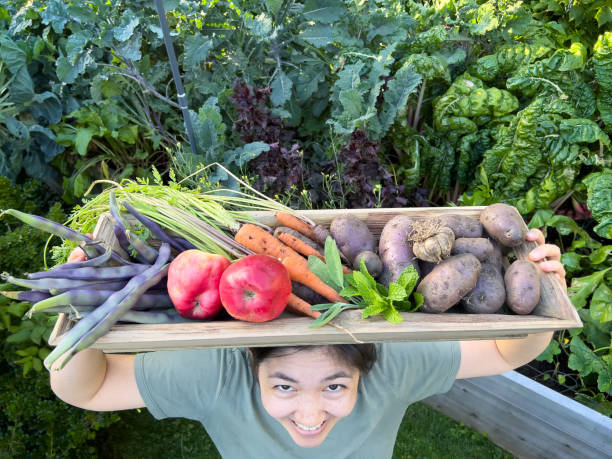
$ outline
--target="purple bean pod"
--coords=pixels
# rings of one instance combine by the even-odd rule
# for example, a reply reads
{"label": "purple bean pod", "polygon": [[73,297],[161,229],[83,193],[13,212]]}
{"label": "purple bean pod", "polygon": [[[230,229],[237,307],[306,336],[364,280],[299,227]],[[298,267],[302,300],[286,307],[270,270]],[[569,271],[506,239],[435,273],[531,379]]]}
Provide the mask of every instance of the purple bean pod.
{"label": "purple bean pod", "polygon": [[163,243],[159,251],[159,256],[155,263],[144,272],[133,277],[124,288],[110,296],[106,301],[85,318],[81,320],[65,335],[57,346],[44,360],[45,367],[49,369],[56,360],[65,353],[69,351],[60,365],[60,369],[70,360],[75,353],[91,345],[100,337],[107,332],[123,313],[130,309],[136,301],[146,290],[160,281],[167,273],[169,265],[164,263],[168,261],[170,254],[170,246]]}
{"label": "purple bean pod", "polygon": [[28,279],[33,279],[58,278],[71,280],[103,281],[112,280],[127,279],[142,273],[152,265],[145,264],[133,264],[135,265],[121,266],[97,267],[82,267],[68,269],[64,269],[60,271],[44,271],[28,274]]}

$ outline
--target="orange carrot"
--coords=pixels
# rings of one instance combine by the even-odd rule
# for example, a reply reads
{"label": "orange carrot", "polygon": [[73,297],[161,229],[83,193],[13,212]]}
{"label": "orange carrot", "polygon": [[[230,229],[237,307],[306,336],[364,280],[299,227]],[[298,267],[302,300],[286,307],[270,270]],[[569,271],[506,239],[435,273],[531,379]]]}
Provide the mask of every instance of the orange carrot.
{"label": "orange carrot", "polygon": [[282,259],[280,259],[289,272],[291,279],[304,285],[326,298],[332,302],[338,302],[347,303],[347,301],[343,298],[332,288],[319,279],[308,267],[308,262],[301,256],[290,256]]}
{"label": "orange carrot", "polygon": [[324,261],[324,256],[317,250],[299,239],[298,238],[287,233],[281,233],[276,237],[288,246],[301,254],[307,257],[311,255],[315,256]]}
{"label": "orange carrot", "polygon": [[295,216],[288,213],[282,212],[276,212],[275,215],[276,218],[281,225],[291,228],[299,232],[312,239],[313,239],[313,227],[307,223]]}
{"label": "orange carrot", "polygon": [[256,253],[270,255],[279,259],[290,257],[299,257],[307,264],[306,260],[298,253],[289,247],[260,227],[252,224],[247,223],[241,226],[234,238],[239,243]]}
{"label": "orange carrot", "polygon": [[[280,240],[285,244],[294,250],[307,257],[311,255],[315,256],[325,262],[325,258],[321,253],[298,238],[287,233],[281,233],[276,237]],[[342,269],[344,274],[348,274],[352,272],[352,270],[346,266],[342,265]]]}
{"label": "orange carrot", "polygon": [[292,293],[289,298],[287,306],[287,310],[293,313],[301,315],[306,315],[316,319],[321,315],[321,311],[315,311],[310,309],[311,305],[299,297]]}

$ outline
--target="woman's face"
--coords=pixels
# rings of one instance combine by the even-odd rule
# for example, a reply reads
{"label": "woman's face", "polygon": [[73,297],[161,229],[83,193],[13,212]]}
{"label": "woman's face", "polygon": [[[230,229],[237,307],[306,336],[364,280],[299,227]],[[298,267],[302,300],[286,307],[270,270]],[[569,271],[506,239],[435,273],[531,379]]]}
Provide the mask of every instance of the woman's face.
{"label": "woman's face", "polygon": [[269,358],[262,361],[259,366],[258,377],[261,390],[262,403],[267,412],[285,427],[295,442],[302,447],[315,447],[322,443],[333,427],[340,419],[349,415],[355,406],[359,379],[359,371],[335,359],[326,348],[316,348],[311,350],[303,350],[283,356]]}

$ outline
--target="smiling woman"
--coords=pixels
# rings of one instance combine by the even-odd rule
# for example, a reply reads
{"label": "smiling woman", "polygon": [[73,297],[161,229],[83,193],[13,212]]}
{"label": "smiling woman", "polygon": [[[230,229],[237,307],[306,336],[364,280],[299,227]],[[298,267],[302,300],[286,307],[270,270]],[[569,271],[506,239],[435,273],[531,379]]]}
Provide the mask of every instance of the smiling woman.
{"label": "smiling woman", "polygon": [[[432,395],[447,392],[456,379],[490,375],[503,373],[531,361],[547,347],[553,333],[541,333],[514,340],[489,340],[450,342],[416,342],[351,345],[306,346],[286,348],[220,349],[161,351],[130,355],[105,355],[101,351],[89,348],[77,354],[63,369],[51,368],[51,388],[64,401],[83,408],[100,411],[146,407],[156,418],[183,417],[201,422],[224,458],[303,458],[364,459],[392,457],[397,432],[408,406]],[[542,233],[536,230],[525,237],[540,244],[529,255],[541,270],[555,273],[562,279],[565,273],[560,260],[559,248],[545,243]]]}
{"label": "smiling woman", "polygon": [[337,422],[351,413],[356,403],[360,377],[370,370],[376,359],[376,350],[374,344],[354,345],[257,348],[249,349],[253,371],[259,384],[262,404],[268,414],[277,420],[287,431],[296,444],[302,447],[314,447],[322,443]]}

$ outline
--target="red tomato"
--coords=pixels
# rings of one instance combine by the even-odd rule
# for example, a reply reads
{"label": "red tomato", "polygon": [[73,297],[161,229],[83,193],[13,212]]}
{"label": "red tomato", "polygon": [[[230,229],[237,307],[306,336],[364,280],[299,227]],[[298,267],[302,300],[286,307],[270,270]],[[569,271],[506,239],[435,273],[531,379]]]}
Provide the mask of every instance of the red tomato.
{"label": "red tomato", "polygon": [[291,291],[291,281],[287,270],[280,261],[271,256],[255,254],[243,258],[233,263],[222,275],[219,287],[222,305],[230,315],[237,319],[252,322],[262,322],[271,320],[279,316],[286,307]]}
{"label": "red tomato", "polygon": [[213,317],[223,309],[219,294],[219,284],[222,274],[231,264],[229,260],[220,255],[211,254],[198,250],[193,249],[182,252],[171,262],[168,273],[167,287],[170,298],[178,313],[184,317],[194,319],[205,319]]}

